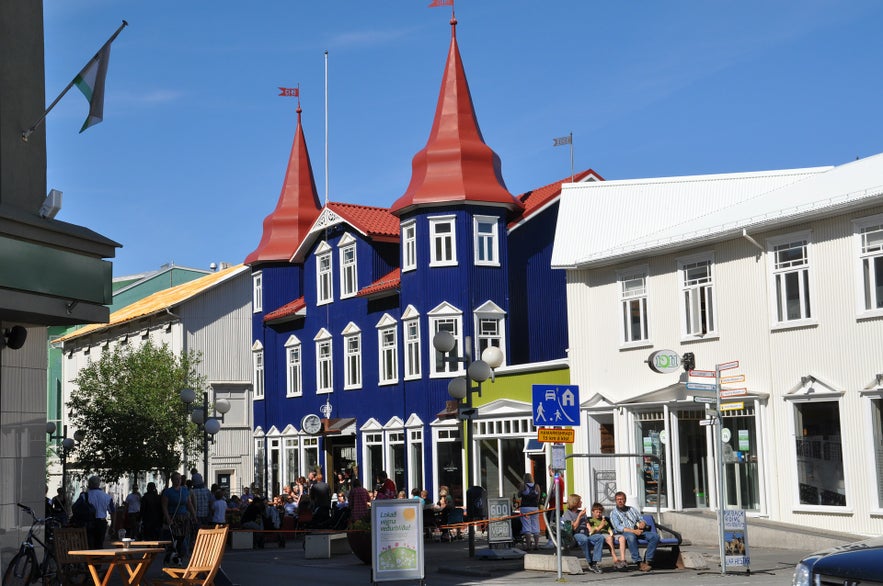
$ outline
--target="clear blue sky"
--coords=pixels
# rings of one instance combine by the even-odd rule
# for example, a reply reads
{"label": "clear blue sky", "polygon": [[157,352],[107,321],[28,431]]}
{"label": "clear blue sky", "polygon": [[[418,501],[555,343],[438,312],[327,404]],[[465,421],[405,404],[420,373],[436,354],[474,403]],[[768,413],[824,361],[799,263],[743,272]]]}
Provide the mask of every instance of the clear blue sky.
{"label": "clear blue sky", "polygon": [[[304,127],[320,196],[324,196],[324,51],[329,50],[329,170],[331,200],[388,207],[408,186],[412,156],[424,146],[431,124],[450,36],[450,8],[426,8],[431,0],[336,1],[322,0],[200,1],[44,0],[47,105],[125,19],[130,23],[113,45],[103,122],[78,135],[87,113],[86,99],[74,88],[47,118],[48,186],[64,191],[64,206],[57,219],[84,225],[123,244],[114,261],[115,276],[155,269],[167,262],[206,269],[211,262],[239,263],[259,242],[262,222],[277,201],[295,127],[296,99],[278,97],[277,86],[301,86]],[[500,155],[507,188],[515,195],[570,175],[568,147],[552,148],[552,138],[574,132],[575,169],[593,168],[607,179],[764,170],[838,164],[883,151],[883,43],[880,39],[883,3],[877,0],[768,2],[583,0],[457,0],[458,39],[484,139]]]}

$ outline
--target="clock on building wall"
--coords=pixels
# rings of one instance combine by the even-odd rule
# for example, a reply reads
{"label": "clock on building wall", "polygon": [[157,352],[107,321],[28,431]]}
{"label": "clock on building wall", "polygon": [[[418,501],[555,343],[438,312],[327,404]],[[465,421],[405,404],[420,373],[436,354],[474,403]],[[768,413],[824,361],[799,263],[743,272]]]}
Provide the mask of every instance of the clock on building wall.
{"label": "clock on building wall", "polygon": [[314,414],[307,414],[302,418],[301,427],[304,433],[311,435],[318,435],[322,428],[322,422],[318,415]]}

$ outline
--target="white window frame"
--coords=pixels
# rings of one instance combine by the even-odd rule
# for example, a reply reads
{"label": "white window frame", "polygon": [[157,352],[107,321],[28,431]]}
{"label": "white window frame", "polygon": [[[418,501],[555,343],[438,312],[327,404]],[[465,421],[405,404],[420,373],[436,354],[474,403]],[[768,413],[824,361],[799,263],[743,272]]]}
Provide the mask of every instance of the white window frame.
{"label": "white window frame", "polygon": [[355,323],[350,322],[342,332],[344,353],[344,390],[350,390],[362,388],[362,348],[361,331]]}
{"label": "white window frame", "polygon": [[322,328],[314,339],[316,350],[316,394],[327,394],[333,392],[333,343],[332,336],[326,329]]}
{"label": "white window frame", "polygon": [[[767,248],[769,279],[770,316],[772,329],[798,327],[815,324],[817,320],[813,319],[813,309],[818,300],[813,288],[812,253],[811,231],[807,230],[766,239]],[[798,288],[801,317],[791,319],[787,318],[787,292],[783,286],[787,285],[785,279],[794,273],[798,274]],[[803,257],[800,261],[778,261],[778,249],[789,245],[800,245],[804,246]],[[807,298],[810,304],[807,308]]]}
{"label": "white window frame", "polygon": [[[717,335],[717,306],[715,292],[715,276],[714,257],[713,253],[704,253],[681,258],[677,260],[678,274],[678,280],[680,291],[679,306],[682,340],[706,339]],[[691,276],[689,271],[701,265],[707,265],[707,275],[703,281]],[[703,301],[705,309],[704,314],[702,308]],[[701,325],[697,330],[696,324]]]}
{"label": "white window frame", "polygon": [[315,252],[316,268],[317,305],[323,305],[333,302],[334,295],[333,286],[333,262],[332,251],[326,242],[322,242]]}
{"label": "white window frame", "polygon": [[346,234],[341,240],[338,245],[339,249],[340,273],[340,295],[341,299],[355,296],[358,290],[357,256],[356,241],[350,234]]}
{"label": "white window frame", "polygon": [[416,221],[412,220],[402,224],[402,271],[405,272],[417,269],[417,249],[416,245],[417,233]]}
{"label": "white window frame", "polygon": [[253,361],[253,400],[263,400],[265,392],[265,374],[264,351],[263,344],[258,340],[252,345]]}
{"label": "white window frame", "polygon": [[[464,353],[462,311],[447,303],[442,303],[428,313],[429,321],[429,327],[432,337],[442,329],[448,330],[455,339],[455,349],[456,355],[462,357]],[[460,362],[456,363],[439,360],[441,355],[433,346],[432,353],[432,360],[429,374],[430,378],[447,378],[465,373],[464,365]]]}
{"label": "white window frame", "polygon": [[262,272],[258,271],[258,272],[253,273],[253,312],[256,313],[262,312]]}
{"label": "white window frame", "polygon": [[[503,355],[503,364],[506,365],[506,350],[505,346],[506,332],[506,315],[505,311],[490,300],[473,310],[474,322],[475,340],[474,359],[480,359],[483,352],[488,346],[494,346],[500,349]],[[484,325],[491,325],[490,321],[495,323],[496,329],[496,334],[489,335]]]}
{"label": "white window frame", "polygon": [[406,309],[402,316],[402,328],[404,343],[404,380],[411,380],[420,379],[422,374],[421,353],[421,331],[420,327],[419,314],[413,305],[409,305]]}
{"label": "white window frame", "polygon": [[388,385],[397,383],[399,379],[398,370],[398,345],[397,322],[389,314],[385,314],[376,325],[378,336],[378,385]]}
{"label": "white window frame", "polygon": [[[649,326],[649,271],[646,264],[626,269],[617,272],[617,283],[619,294],[621,329],[621,343],[622,347],[642,346],[649,345],[651,332]],[[631,337],[631,324],[629,316],[634,302],[637,302],[640,315],[641,337]],[[640,279],[643,283],[641,287],[625,290],[626,284]]]}
{"label": "white window frame", "polygon": [[296,336],[291,335],[285,343],[286,369],[286,397],[297,397],[302,396],[303,392],[302,376],[303,372],[303,365],[302,361],[303,355],[301,342]]}
{"label": "white window frame", "polygon": [[[430,267],[457,266],[456,223],[456,216],[450,215],[429,217]],[[444,226],[449,227],[449,232],[440,232],[439,229]]]}
{"label": "white window frame", "polygon": [[883,214],[876,215],[853,220],[854,231],[855,269],[856,284],[855,291],[855,300],[856,314],[858,318],[877,317],[883,315],[883,299],[877,297],[877,289],[879,285],[876,281],[876,277],[873,267],[875,261],[883,262],[883,242],[869,242],[865,235],[870,229],[879,227],[883,232]]}
{"label": "white window frame", "polygon": [[[500,266],[499,251],[499,218],[492,216],[477,215],[473,217],[474,243],[474,264],[477,266]],[[480,231],[483,226],[487,226],[488,224],[492,227],[490,233]],[[481,257],[484,252],[486,258],[482,259]]]}

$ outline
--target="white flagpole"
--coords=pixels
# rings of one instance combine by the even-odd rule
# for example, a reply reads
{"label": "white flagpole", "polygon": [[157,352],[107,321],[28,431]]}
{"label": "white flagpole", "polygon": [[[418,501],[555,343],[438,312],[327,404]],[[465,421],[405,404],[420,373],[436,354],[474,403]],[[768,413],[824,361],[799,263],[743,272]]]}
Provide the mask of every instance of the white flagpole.
{"label": "white flagpole", "polygon": [[328,50],[325,50],[325,203],[326,207],[328,203],[329,187],[329,176],[328,153]]}
{"label": "white flagpole", "polygon": [[[60,100],[73,86],[79,74],[79,72],[49,106],[41,117],[27,129],[21,132],[21,137],[22,141],[27,142],[30,136],[45,119],[49,113]],[[87,62],[87,67],[103,51],[105,47],[112,43],[115,39],[128,24],[124,19],[121,25],[109,39],[106,43],[104,43],[96,54]]]}
{"label": "white flagpole", "polygon": [[571,161],[571,184],[574,180],[574,162],[573,139],[573,134],[571,131],[569,134],[570,149]]}

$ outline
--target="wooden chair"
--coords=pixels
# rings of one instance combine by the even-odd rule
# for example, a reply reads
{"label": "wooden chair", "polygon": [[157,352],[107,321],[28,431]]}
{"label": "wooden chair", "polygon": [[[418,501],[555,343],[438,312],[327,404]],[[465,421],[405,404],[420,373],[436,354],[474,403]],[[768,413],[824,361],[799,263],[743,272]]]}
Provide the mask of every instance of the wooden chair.
{"label": "wooden chair", "polygon": [[215,577],[220,566],[226,544],[227,535],[229,530],[227,526],[213,529],[200,529],[197,534],[196,539],[187,568],[163,568],[163,572],[167,574],[167,578],[154,580],[152,584],[213,586]]}
{"label": "wooden chair", "polygon": [[68,551],[89,549],[87,530],[83,527],[67,527],[53,529],[53,536],[56,562],[58,566],[59,580],[62,586],[79,586],[87,583],[91,577],[83,559],[77,556],[68,555]]}

